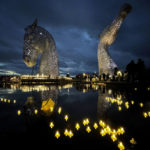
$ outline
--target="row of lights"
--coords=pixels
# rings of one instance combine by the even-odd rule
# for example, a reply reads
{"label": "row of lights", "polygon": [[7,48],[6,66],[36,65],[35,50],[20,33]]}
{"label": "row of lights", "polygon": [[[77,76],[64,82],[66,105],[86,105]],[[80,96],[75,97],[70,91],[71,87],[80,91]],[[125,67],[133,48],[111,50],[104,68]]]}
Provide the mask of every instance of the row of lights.
{"label": "row of lights", "polygon": [[5,98],[1,98],[0,101],[6,103],[11,103],[11,102],[15,104],[16,102],[16,100],[12,100]]}

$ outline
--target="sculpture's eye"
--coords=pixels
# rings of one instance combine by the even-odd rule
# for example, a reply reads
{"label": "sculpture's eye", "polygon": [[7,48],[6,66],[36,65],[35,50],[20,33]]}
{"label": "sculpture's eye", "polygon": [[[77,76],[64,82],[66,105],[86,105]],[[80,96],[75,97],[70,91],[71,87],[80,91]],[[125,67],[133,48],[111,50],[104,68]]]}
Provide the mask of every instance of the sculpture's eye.
{"label": "sculpture's eye", "polygon": [[32,40],[33,39],[33,35],[29,35],[29,40]]}

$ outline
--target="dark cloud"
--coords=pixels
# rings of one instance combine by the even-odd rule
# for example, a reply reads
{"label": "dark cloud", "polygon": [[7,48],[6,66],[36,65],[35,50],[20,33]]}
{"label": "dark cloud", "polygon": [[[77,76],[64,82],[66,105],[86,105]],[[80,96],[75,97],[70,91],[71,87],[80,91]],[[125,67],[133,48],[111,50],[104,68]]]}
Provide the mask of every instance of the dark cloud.
{"label": "dark cloud", "polygon": [[150,1],[148,0],[141,1],[133,0],[93,0],[56,0],[43,0],[45,1],[37,0],[12,0],[14,1],[6,0],[0,0],[0,22],[1,26],[0,31],[0,69],[9,70],[24,74],[25,73],[30,73],[31,69],[26,67],[22,59],[22,53],[24,30],[25,27],[33,22],[33,21],[37,16],[39,23],[39,25],[47,29],[53,36],[56,42],[59,57],[60,71],[63,74],[68,72],[75,74],[82,72],[93,72],[97,71],[97,48],[99,40],[98,38],[98,34],[101,33],[104,28],[111,23],[117,14],[120,8],[123,3],[128,2],[133,6],[133,10],[126,19],[121,28],[116,41],[110,48],[110,53],[114,60],[115,60],[119,67],[124,68],[131,59],[135,59],[142,58],[145,62],[147,66],[150,66],[150,62],[149,58],[150,54],[150,37],[149,39],[150,32],[149,28],[150,24]]}

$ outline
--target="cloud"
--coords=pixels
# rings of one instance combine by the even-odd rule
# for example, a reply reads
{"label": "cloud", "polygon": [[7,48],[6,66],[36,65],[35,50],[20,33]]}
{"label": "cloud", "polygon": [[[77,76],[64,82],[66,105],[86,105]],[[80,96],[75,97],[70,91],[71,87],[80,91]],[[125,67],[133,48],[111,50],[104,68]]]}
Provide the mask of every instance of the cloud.
{"label": "cloud", "polygon": [[39,25],[48,30],[53,36],[56,42],[57,49],[59,57],[60,71],[61,74],[64,74],[68,72],[75,74],[82,72],[97,72],[97,48],[99,40],[98,34],[102,32],[105,27],[110,24],[117,15],[121,6],[124,2],[128,2],[132,4],[133,10],[125,20],[121,28],[116,41],[110,48],[109,50],[112,57],[115,60],[119,67],[124,68],[127,64],[132,59],[142,58],[149,67],[150,65],[150,59],[149,61],[150,53],[150,44],[150,37],[149,39],[150,32],[149,28],[150,24],[150,1],[146,0],[144,2],[133,0],[115,0],[117,1],[111,0],[81,0],[62,0],[64,1],[58,0],[47,0],[43,1],[39,0],[21,0],[23,1],[16,0],[12,1],[6,0],[0,0],[0,21],[1,25],[0,32],[1,33],[0,40],[0,63],[6,64],[0,67],[18,72],[22,74],[29,73],[31,72],[31,69],[26,67],[22,60],[22,53],[24,30],[25,27],[33,22],[33,21],[37,16]]}

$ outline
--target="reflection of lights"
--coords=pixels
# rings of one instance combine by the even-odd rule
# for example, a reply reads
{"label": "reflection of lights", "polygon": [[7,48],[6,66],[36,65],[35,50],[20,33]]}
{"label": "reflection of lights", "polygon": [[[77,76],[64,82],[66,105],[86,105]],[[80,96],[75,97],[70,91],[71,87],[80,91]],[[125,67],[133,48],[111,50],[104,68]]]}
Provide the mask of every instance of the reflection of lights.
{"label": "reflection of lights", "polygon": [[60,132],[57,130],[55,133],[55,137],[58,139],[60,136]]}
{"label": "reflection of lights", "polygon": [[37,114],[38,112],[37,108],[36,110],[35,108],[34,113]]}
{"label": "reflection of lights", "polygon": [[78,124],[77,122],[75,126],[76,130],[79,130],[80,128],[79,122]]}
{"label": "reflection of lights", "polygon": [[51,129],[54,127],[54,123],[52,122],[51,123],[50,121],[49,126]]}
{"label": "reflection of lights", "polygon": [[67,122],[69,118],[68,115],[65,115],[64,118]]}
{"label": "reflection of lights", "polygon": [[21,110],[18,110],[17,113],[18,116],[21,115]]}
{"label": "reflection of lights", "polygon": [[96,130],[98,128],[98,124],[96,123],[95,122],[93,126]]}
{"label": "reflection of lights", "polygon": [[91,128],[88,126],[87,125],[86,130],[89,134],[91,132]]}
{"label": "reflection of lights", "polygon": [[121,105],[120,107],[119,105],[118,110],[121,111],[122,109]]}
{"label": "reflection of lights", "polygon": [[121,150],[125,150],[125,147],[122,142],[119,142],[118,144],[118,148]]}
{"label": "reflection of lights", "polygon": [[62,110],[62,108],[60,106],[58,109],[58,114],[61,114]]}
{"label": "reflection of lights", "polygon": [[112,94],[112,90],[110,88],[108,91],[108,94]]}

